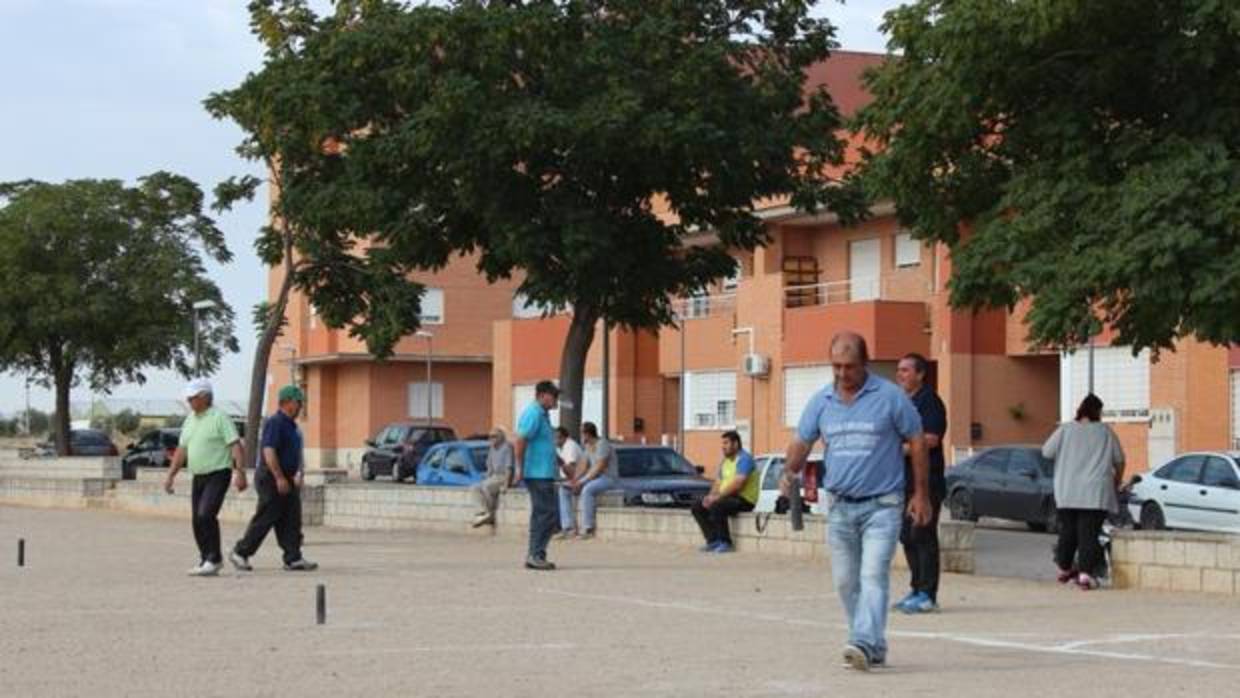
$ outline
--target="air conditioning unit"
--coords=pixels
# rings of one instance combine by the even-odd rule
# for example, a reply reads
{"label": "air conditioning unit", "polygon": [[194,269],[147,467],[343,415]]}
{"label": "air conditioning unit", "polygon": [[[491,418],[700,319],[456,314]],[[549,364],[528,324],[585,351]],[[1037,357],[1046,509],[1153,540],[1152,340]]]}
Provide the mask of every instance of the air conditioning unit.
{"label": "air conditioning unit", "polygon": [[766,376],[769,372],[769,361],[765,356],[755,353],[745,354],[743,361],[743,371],[745,375],[752,377],[761,377]]}

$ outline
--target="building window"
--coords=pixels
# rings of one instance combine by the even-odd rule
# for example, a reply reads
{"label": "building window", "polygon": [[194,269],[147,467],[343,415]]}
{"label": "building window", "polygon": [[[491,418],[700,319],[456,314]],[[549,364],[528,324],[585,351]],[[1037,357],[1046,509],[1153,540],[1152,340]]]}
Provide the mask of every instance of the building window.
{"label": "building window", "polygon": [[721,430],[734,428],[736,421],[736,373],[728,370],[718,372],[697,372],[685,374],[685,405],[683,417],[685,428],[693,430]]}
{"label": "building window", "polygon": [[583,402],[581,422],[593,422],[600,430],[602,427],[602,378],[594,378],[585,380],[583,388]]}
{"label": "building window", "polygon": [[896,267],[903,267],[918,266],[920,263],[921,251],[921,245],[909,232],[900,233],[895,236],[895,263]]}
{"label": "building window", "polygon": [[[428,404],[427,383],[423,382],[417,382],[408,384],[408,416],[414,419],[428,419],[427,408]],[[444,401],[443,384],[438,382],[431,383],[430,405],[432,413],[428,415],[430,419],[442,419],[444,415]]]}
{"label": "building window", "polygon": [[737,292],[742,274],[741,264],[737,262],[733,272],[723,279],[721,286],[723,293],[728,294]]}
{"label": "building window", "polygon": [[711,301],[710,297],[704,294],[700,294],[689,297],[683,300],[683,317],[686,319],[692,319],[708,317],[710,315]]}
{"label": "building window", "polygon": [[444,323],[444,289],[427,287],[425,290],[421,300],[421,312],[420,319],[422,324],[438,325]]}
{"label": "building window", "polygon": [[1231,386],[1231,426],[1232,448],[1240,451],[1240,370],[1233,370],[1230,372]]}
{"label": "building window", "polygon": [[[535,384],[527,384],[523,385],[512,385],[513,408],[511,429],[514,436],[520,416],[526,407],[536,399]],[[550,422],[553,427],[559,426],[559,408],[549,411]]]}
{"label": "building window", "polygon": [[[598,378],[585,379],[583,387],[583,409],[581,415],[581,422],[592,422],[601,429],[602,409],[602,380]],[[531,384],[512,385],[513,407],[513,426],[514,430],[521,413],[535,398],[535,385]],[[553,427],[559,426],[559,407],[550,411],[549,418]]]}
{"label": "building window", "polygon": [[[1134,357],[1130,346],[1094,347],[1094,393],[1104,402],[1103,421],[1119,422],[1148,420],[1150,412],[1150,366],[1148,350],[1143,350]],[[1089,391],[1089,347],[1080,347],[1075,353],[1061,356],[1061,420],[1070,421],[1075,415],[1076,409]]]}
{"label": "building window", "polygon": [[801,416],[813,395],[824,387],[833,385],[834,376],[830,365],[816,365],[784,369],[784,426],[789,427],[796,427]]}
{"label": "building window", "polygon": [[512,317],[516,319],[534,319],[566,313],[571,306],[566,305],[556,306],[532,301],[519,292],[514,294],[512,302]]}

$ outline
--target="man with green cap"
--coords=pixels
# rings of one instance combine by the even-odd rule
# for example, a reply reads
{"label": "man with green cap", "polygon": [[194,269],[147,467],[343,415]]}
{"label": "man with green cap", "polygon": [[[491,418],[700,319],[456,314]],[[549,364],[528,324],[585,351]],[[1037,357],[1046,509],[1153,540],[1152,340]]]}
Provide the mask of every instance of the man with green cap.
{"label": "man with green cap", "polygon": [[258,498],[257,510],[244,535],[229,554],[229,559],[238,571],[252,571],[248,559],[256,553],[268,532],[274,527],[286,570],[305,571],[316,569],[318,564],[306,560],[301,554],[302,530],[300,491],[303,483],[303,441],[295,421],[302,409],[304,394],[298,386],[288,385],[280,389],[278,396],[278,410],[264,422],[261,438],[262,463],[256,469],[254,483]]}

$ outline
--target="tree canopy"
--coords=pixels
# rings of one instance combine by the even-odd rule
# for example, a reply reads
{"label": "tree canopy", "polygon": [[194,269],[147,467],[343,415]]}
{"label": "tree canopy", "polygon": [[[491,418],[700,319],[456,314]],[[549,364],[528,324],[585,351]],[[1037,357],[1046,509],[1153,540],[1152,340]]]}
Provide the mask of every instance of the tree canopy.
{"label": "tree canopy", "polygon": [[[609,0],[456,1],[440,7],[381,0],[338,1],[334,12],[320,17],[298,0],[252,2],[253,27],[268,47],[265,65],[235,89],[213,95],[206,104],[213,115],[237,121],[247,134],[241,153],[279,165],[275,218],[297,232],[298,282],[329,325],[348,326],[380,357],[417,326],[421,288],[407,279],[414,270],[441,268],[459,253],[477,253],[479,272],[491,281],[522,273],[521,294],[544,307],[572,307],[574,317],[560,370],[569,401],[561,417],[575,427],[585,356],[598,321],[649,329],[673,321],[671,298],[697,291],[735,268],[731,250],[752,248],[767,241],[754,202],[784,195],[805,211],[828,207],[850,219],[863,210],[855,188],[828,175],[844,158],[840,116],[824,89],[805,90],[805,71],[835,46],[830,22],[808,16],[812,3],[789,0],[704,0],[700,2]],[[277,250],[278,229],[266,232],[264,248]]]}
{"label": "tree canopy", "polygon": [[953,261],[951,303],[965,307],[1011,307],[1023,297],[1032,297],[1028,338],[1039,345],[1068,346],[1086,341],[1100,321],[1118,331],[1117,343],[1159,349],[1186,335],[1221,344],[1240,340],[1240,25],[1235,3],[1212,0],[921,0],[887,13],[885,25],[895,57],[868,77],[875,101],[861,113],[860,124],[878,146],[867,170],[875,194],[895,201],[900,218],[921,238],[949,244]]}
{"label": "tree canopy", "polygon": [[99,392],[122,382],[144,382],[147,368],[172,368],[188,376],[193,366],[193,302],[213,299],[218,305],[201,325],[203,370],[214,369],[224,351],[238,350],[232,331],[233,311],[225,304],[218,287],[205,275],[204,256],[224,263],[231,258],[220,229],[202,212],[203,196],[198,186],[182,176],[160,172],[142,178],[132,187],[118,180],[72,180],[60,184],[26,181],[0,184],[0,370],[28,371],[40,384],[55,387],[57,444],[62,450],[67,442],[70,388],[81,380]]}

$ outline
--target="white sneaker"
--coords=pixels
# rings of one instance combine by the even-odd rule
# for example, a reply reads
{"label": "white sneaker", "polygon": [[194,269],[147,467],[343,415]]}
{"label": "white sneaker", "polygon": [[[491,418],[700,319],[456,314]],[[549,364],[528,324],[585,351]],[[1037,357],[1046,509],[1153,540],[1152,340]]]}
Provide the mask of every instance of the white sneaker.
{"label": "white sneaker", "polygon": [[284,569],[290,571],[312,571],[318,568],[318,563],[307,560],[304,557],[290,563],[284,564]]}
{"label": "white sneaker", "polygon": [[199,564],[189,569],[187,573],[190,576],[201,576],[204,563],[200,562]]}
{"label": "white sneaker", "polygon": [[204,561],[198,567],[193,569],[189,572],[190,576],[206,577],[211,576],[217,576],[222,566],[221,564],[208,561]]}
{"label": "white sneaker", "polygon": [[236,570],[248,572],[253,570],[252,566],[248,563],[248,559],[242,556],[233,549],[229,554],[229,560]]}

